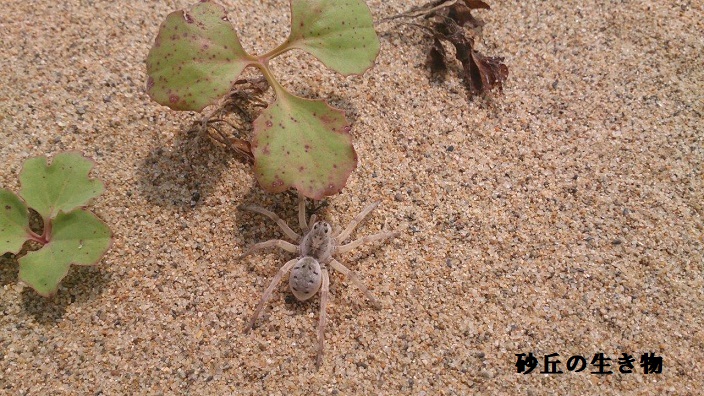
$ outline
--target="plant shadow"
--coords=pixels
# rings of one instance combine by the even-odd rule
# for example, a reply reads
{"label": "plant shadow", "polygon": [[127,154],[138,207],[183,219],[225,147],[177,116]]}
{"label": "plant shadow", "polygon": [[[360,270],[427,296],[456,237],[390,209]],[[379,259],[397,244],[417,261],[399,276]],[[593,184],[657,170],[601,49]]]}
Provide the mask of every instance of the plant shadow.
{"label": "plant shadow", "polygon": [[18,280],[18,271],[19,267],[17,259],[15,255],[11,253],[7,253],[0,256],[0,287],[16,283]]}
{"label": "plant shadow", "polygon": [[22,304],[26,312],[33,316],[38,323],[45,324],[53,324],[62,319],[68,306],[75,304],[83,304],[100,295],[105,286],[109,281],[109,274],[105,273],[97,266],[71,266],[68,275],[61,281],[58,291],[54,296],[47,298],[40,295],[28,286],[21,293]]}
{"label": "plant shadow", "polygon": [[138,168],[138,190],[148,202],[163,207],[174,207],[184,209],[192,209],[200,199],[212,193],[215,187],[221,180],[221,176],[233,159],[246,164],[246,161],[235,154],[227,148],[213,141],[209,136],[190,127],[184,127],[179,133],[174,144],[171,149],[160,147],[152,151],[142,162]]}

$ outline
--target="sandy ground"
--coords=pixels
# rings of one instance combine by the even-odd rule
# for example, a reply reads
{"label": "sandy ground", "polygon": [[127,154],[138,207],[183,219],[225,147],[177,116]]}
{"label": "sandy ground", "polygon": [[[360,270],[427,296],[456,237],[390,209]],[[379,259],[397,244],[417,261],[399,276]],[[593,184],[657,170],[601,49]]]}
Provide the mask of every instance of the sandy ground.
{"label": "sandy ground", "polygon": [[[266,195],[256,186],[249,167],[202,135],[185,133],[197,114],[178,113],[151,102],[145,93],[145,58],[161,21],[171,11],[189,5],[184,1],[4,1],[0,18],[0,186],[17,191],[20,164],[29,157],[75,149],[96,160],[95,174],[108,188],[90,207],[114,230],[114,244],[97,268],[72,268],[54,299],[45,299],[18,283],[16,259],[0,258],[0,395],[229,394],[519,394],[702,394],[704,337],[703,222],[704,7],[701,1],[589,1],[492,2],[493,10],[476,13],[487,23],[481,48],[486,54],[504,56],[511,72],[502,97],[470,102],[455,72],[443,82],[432,80],[425,66],[426,43],[415,30],[379,24],[382,47],[376,66],[363,76],[342,78],[298,51],[275,61],[274,68],[293,92],[326,99],[349,112],[360,162],[345,188],[320,213],[336,224],[344,224],[374,199],[383,203],[355,235],[398,229],[402,234],[396,241],[341,256],[384,303],[381,311],[372,310],[356,288],[337,273],[332,278],[325,362],[318,373],[314,368],[318,299],[297,304],[282,283],[253,333],[241,333],[268,281],[291,255],[272,250],[237,262],[236,257],[251,243],[282,236],[277,228],[261,216],[236,210],[244,203],[266,206],[295,225],[295,195]],[[289,15],[286,1],[224,1],[246,49],[257,54],[278,44],[286,36]],[[611,375],[567,371],[566,362],[572,355],[583,355],[589,364],[598,352],[612,359]],[[376,20],[392,15],[422,1],[369,1]],[[516,354],[533,352],[541,366],[529,375],[515,373]],[[662,374],[644,374],[638,362],[649,351],[663,358]],[[564,375],[539,374],[545,354],[558,353]],[[617,359],[625,353],[635,356],[634,373],[620,374]]]}

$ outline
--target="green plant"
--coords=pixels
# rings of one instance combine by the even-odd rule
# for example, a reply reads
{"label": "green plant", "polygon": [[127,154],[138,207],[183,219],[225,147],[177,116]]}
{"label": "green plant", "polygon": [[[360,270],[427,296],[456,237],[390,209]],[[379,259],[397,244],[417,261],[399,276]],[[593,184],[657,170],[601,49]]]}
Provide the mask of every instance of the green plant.
{"label": "green plant", "polygon": [[269,67],[269,60],[293,48],[307,51],[327,66],[344,75],[361,74],[372,65],[379,51],[379,44],[369,10],[363,0],[291,0],[291,31],[289,37],[278,47],[260,56],[249,55],[242,47],[223,7],[207,1],[199,3],[188,10],[170,13],[162,25],[147,58],[147,91],[155,101],[176,110],[202,111],[206,106],[214,104],[230,93],[240,74],[246,67],[253,66],[261,71],[276,94],[275,102],[264,110],[255,121],[251,149],[254,159],[254,171],[259,184],[268,192],[280,192],[293,187],[308,197],[318,199],[339,192],[357,163],[357,156],[352,144],[350,125],[342,111],[331,107],[323,101],[307,99],[292,94],[277,82]]}
{"label": "green plant", "polygon": [[[100,181],[87,178],[93,165],[91,161],[76,153],[61,153],[56,155],[49,167],[45,157],[37,157],[26,160],[19,176],[21,185],[19,197],[7,189],[0,189],[0,253],[19,253],[27,240],[37,242],[42,248],[29,252],[19,259],[19,279],[35,289],[40,295],[49,296],[56,292],[60,281],[65,277],[71,264],[82,265],[95,265],[110,246],[111,233],[106,224],[92,214],[80,208],[103,192],[104,186]],[[30,215],[28,207],[36,211],[42,219],[42,234],[37,234],[30,227]]]}

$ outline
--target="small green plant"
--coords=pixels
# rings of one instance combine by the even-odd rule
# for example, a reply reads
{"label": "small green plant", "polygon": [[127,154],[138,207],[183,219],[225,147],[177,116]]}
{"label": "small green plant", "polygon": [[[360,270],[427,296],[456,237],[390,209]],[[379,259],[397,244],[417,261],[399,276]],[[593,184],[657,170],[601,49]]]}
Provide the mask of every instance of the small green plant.
{"label": "small green plant", "polygon": [[349,131],[351,127],[342,110],[333,108],[323,101],[306,99],[290,93],[276,81],[268,65],[271,59],[289,50],[296,49],[307,51],[327,66],[344,75],[361,74],[372,65],[379,51],[379,43],[369,10],[363,0],[291,0],[291,31],[289,37],[278,47],[260,56],[251,55],[243,49],[223,7],[207,1],[199,3],[188,10],[177,11],[168,15],[159,32],[147,58],[147,92],[157,102],[176,110],[202,111],[208,105],[214,104],[230,93],[245,67],[254,66],[261,71],[276,95],[276,100],[258,116],[254,123],[251,151],[254,158],[254,171],[259,184],[268,192],[280,192],[293,187],[309,198],[320,199],[340,191],[356,166],[357,158]]}
{"label": "small green plant", "polygon": [[[91,199],[102,193],[104,186],[100,181],[87,178],[93,163],[78,153],[62,153],[56,155],[48,167],[46,157],[35,157],[26,161],[20,174],[21,189],[18,196],[6,189],[0,189],[0,253],[19,253],[27,240],[37,242],[42,248],[29,252],[19,259],[19,279],[30,286],[43,296],[50,296],[57,291],[59,282],[65,277],[71,264],[82,265],[95,265],[110,246],[111,233],[107,225],[91,213],[81,209]],[[43,222],[41,235],[34,232],[30,227],[30,215],[28,207],[36,211]]]}

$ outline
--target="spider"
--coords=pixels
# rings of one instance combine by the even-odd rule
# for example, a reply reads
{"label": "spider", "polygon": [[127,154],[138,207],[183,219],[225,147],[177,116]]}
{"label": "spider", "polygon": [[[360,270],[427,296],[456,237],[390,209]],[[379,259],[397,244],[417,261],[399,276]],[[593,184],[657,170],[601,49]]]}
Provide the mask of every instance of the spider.
{"label": "spider", "polygon": [[284,275],[290,271],[289,286],[294,296],[300,301],[308,300],[320,291],[320,309],[317,336],[318,341],[316,363],[316,370],[321,367],[323,356],[324,333],[326,324],[326,307],[329,296],[329,281],[328,266],[340,272],[351,280],[363,292],[374,308],[380,309],[381,305],[359,278],[357,274],[335,259],[332,255],[346,253],[363,244],[376,241],[381,241],[398,236],[399,232],[382,232],[361,238],[343,245],[338,244],[349,237],[357,225],[379,205],[378,201],[369,205],[351,221],[347,227],[339,232],[335,232],[330,224],[324,221],[316,221],[316,214],[311,215],[309,222],[306,222],[305,197],[299,194],[298,219],[303,232],[302,236],[293,231],[286,222],[274,213],[258,206],[246,206],[242,209],[262,214],[276,222],[286,236],[298,243],[298,246],[284,240],[276,239],[254,244],[237,259],[242,259],[257,250],[273,247],[277,247],[291,253],[296,253],[298,257],[287,262],[278,271],[265,291],[255,309],[252,317],[244,330],[245,335],[253,328],[265,305]]}

